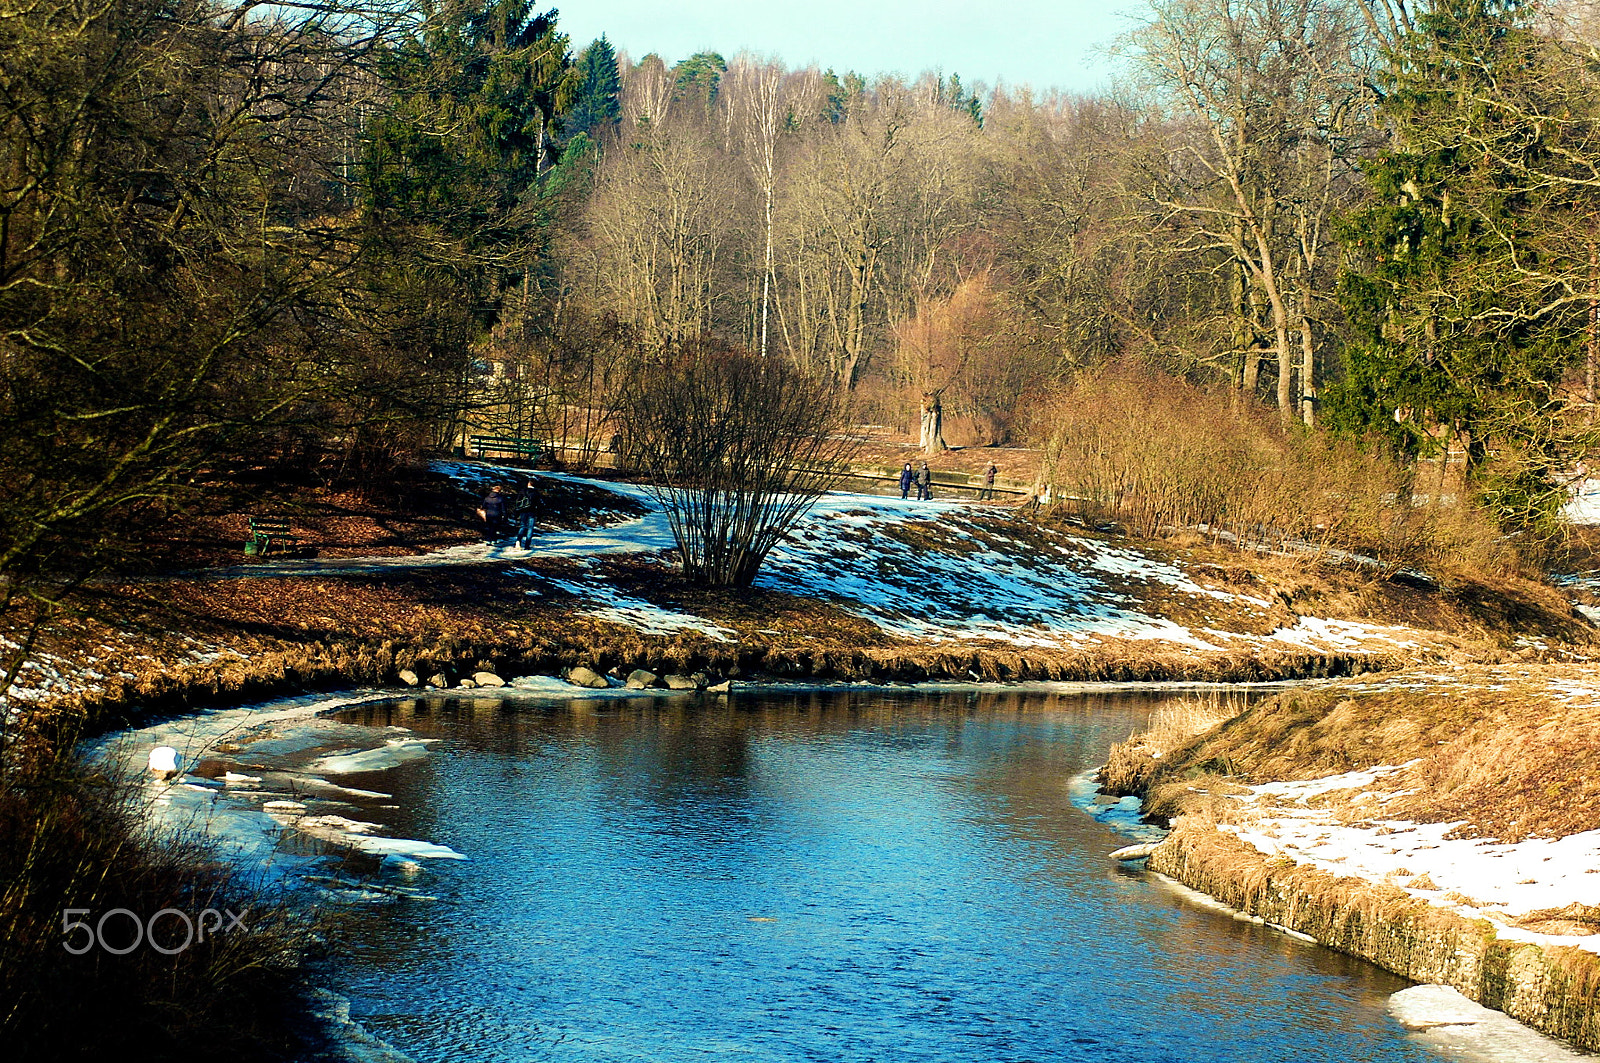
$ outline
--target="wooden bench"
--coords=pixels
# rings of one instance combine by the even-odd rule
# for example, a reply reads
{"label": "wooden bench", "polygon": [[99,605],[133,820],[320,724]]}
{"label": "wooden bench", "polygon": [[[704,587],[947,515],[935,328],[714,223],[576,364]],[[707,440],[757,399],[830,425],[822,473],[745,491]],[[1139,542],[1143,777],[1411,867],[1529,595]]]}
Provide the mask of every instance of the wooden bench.
{"label": "wooden bench", "polygon": [[244,545],[245,556],[265,557],[275,549],[280,556],[292,553],[298,555],[302,552],[301,537],[291,533],[291,524],[287,519],[251,516],[249,520],[250,531]]}
{"label": "wooden bench", "polygon": [[476,452],[477,457],[481,460],[490,452],[501,454],[510,454],[536,462],[544,450],[543,441],[537,439],[509,436],[476,435],[469,438],[469,447]]}

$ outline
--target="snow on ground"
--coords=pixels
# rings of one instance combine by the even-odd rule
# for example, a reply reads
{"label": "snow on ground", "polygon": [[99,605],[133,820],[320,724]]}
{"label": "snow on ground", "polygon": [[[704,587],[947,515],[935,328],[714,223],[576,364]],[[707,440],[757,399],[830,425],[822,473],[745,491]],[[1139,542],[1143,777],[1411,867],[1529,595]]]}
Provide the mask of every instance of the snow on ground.
{"label": "snow on ground", "polygon": [[634,628],[646,634],[667,635],[687,631],[696,631],[716,641],[734,641],[737,633],[699,617],[653,604],[643,599],[630,596],[597,580],[582,582],[545,577],[546,582],[589,603],[585,611],[592,616]]}
{"label": "snow on ground", "polygon": [[[1571,945],[1600,953],[1600,935],[1542,933],[1517,924],[1529,915],[1573,905],[1600,906],[1600,829],[1556,839],[1529,839],[1512,844],[1490,840],[1447,837],[1459,823],[1418,823],[1382,817],[1383,805],[1404,792],[1382,790],[1383,781],[1408,767],[1399,764],[1306,781],[1271,783],[1250,788],[1250,795],[1239,798],[1251,811],[1245,822],[1219,825],[1267,856],[1280,856],[1336,874],[1387,883],[1431,904],[1493,923],[1500,937],[1552,945]],[[1342,814],[1314,800],[1351,789],[1363,791],[1354,807],[1347,803]],[[1353,818],[1349,808],[1359,809],[1362,816]]]}
{"label": "snow on ground", "polygon": [[[976,508],[963,503],[919,503],[861,495],[829,495],[773,550],[756,581],[761,587],[841,601],[847,609],[895,636],[928,641],[991,639],[1021,646],[1056,646],[1095,642],[1103,638],[1164,640],[1210,651],[1219,647],[1178,624],[1140,612],[1129,596],[1113,589],[1104,576],[1132,576],[1191,593],[1211,595],[1173,566],[1087,538],[1055,545],[1053,555],[1041,556],[1019,540],[1013,550],[999,551],[961,526]],[[923,550],[884,532],[888,525],[909,521],[936,521],[963,552]]]}
{"label": "snow on ground", "polygon": [[1273,640],[1316,649],[1326,648],[1349,649],[1371,648],[1375,641],[1382,641],[1401,648],[1416,648],[1417,642],[1396,636],[1402,629],[1389,628],[1383,629],[1359,623],[1302,616],[1295,625],[1278,629],[1269,637]]}
{"label": "snow on ground", "polygon": [[[961,502],[918,502],[851,492],[825,495],[770,554],[755,584],[760,587],[830,600],[897,637],[925,641],[992,640],[1023,647],[1089,646],[1107,639],[1158,641],[1201,650],[1276,644],[1318,651],[1416,645],[1393,630],[1308,617],[1263,637],[1207,628],[1196,630],[1144,611],[1125,585],[1138,581],[1158,592],[1266,610],[1271,602],[1200,586],[1175,564],[1087,536],[1055,536],[1042,553],[1035,540],[1008,536],[1002,509]],[[629,553],[647,555],[668,552],[674,544],[667,517],[646,487],[542,472],[543,476],[611,491],[648,510],[645,515],[600,528],[545,532],[526,551],[504,543],[468,544],[401,561],[413,565],[501,561],[532,557],[584,558]],[[561,588],[589,601],[586,612],[651,633],[696,629],[721,640],[734,634],[703,619],[652,605],[592,581],[561,582]],[[474,488],[492,476],[526,475],[524,470],[449,461],[434,468]],[[928,522],[949,547],[925,550],[894,534],[894,526]],[[308,573],[390,563],[391,559],[345,559],[328,562],[285,562],[279,567]]]}
{"label": "snow on ground", "polygon": [[1570,523],[1578,525],[1600,525],[1600,480],[1586,479],[1572,486],[1572,497],[1564,508],[1563,514]]}

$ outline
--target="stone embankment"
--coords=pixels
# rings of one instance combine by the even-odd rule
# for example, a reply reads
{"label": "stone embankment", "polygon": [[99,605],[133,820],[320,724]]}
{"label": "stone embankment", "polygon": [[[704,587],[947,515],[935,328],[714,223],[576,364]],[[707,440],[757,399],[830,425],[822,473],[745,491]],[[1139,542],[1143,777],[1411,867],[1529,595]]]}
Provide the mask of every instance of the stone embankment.
{"label": "stone embankment", "polygon": [[1472,919],[1417,899],[1396,887],[1352,877],[1340,877],[1278,857],[1269,857],[1197,815],[1178,819],[1171,834],[1150,854],[1147,866],[1234,908],[1421,983],[1449,985],[1471,999],[1587,1051],[1600,1051],[1600,956],[1574,947],[1556,947],[1502,937],[1488,921]]}

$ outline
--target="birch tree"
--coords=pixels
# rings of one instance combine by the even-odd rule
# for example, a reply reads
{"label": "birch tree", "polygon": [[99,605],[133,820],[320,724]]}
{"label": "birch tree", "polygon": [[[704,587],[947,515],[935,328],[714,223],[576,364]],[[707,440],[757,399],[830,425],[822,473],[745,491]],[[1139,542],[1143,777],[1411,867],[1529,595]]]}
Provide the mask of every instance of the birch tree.
{"label": "birch tree", "polygon": [[774,281],[774,197],[776,188],[779,142],[792,113],[788,76],[782,66],[774,62],[762,62],[747,56],[738,56],[723,79],[723,94],[740,152],[754,180],[762,205],[763,252],[758,317],[758,353],[765,358],[769,352],[770,306]]}

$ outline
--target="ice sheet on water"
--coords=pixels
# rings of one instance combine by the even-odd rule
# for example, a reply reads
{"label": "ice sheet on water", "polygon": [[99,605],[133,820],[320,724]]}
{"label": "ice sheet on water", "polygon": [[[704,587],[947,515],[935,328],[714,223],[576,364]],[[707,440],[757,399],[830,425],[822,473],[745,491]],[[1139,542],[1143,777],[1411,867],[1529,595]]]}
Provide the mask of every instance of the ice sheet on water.
{"label": "ice sheet on water", "polygon": [[354,753],[319,758],[310,765],[311,770],[334,775],[359,773],[386,770],[404,763],[424,758],[428,753],[427,744],[435,739],[403,739],[389,741],[383,746]]}
{"label": "ice sheet on water", "polygon": [[1502,1013],[1482,1006],[1450,987],[1439,985],[1418,985],[1393,994],[1389,1000],[1389,1010],[1396,1020],[1415,1033],[1416,1037],[1455,1058],[1472,1063],[1564,1063],[1597,1058],[1579,1052],[1522,1024]]}
{"label": "ice sheet on water", "polygon": [[1100,793],[1095,770],[1074,776],[1068,785],[1069,797],[1075,806],[1119,835],[1140,842],[1162,840],[1168,831],[1156,825],[1143,822],[1142,803],[1138,797],[1117,798]]}

